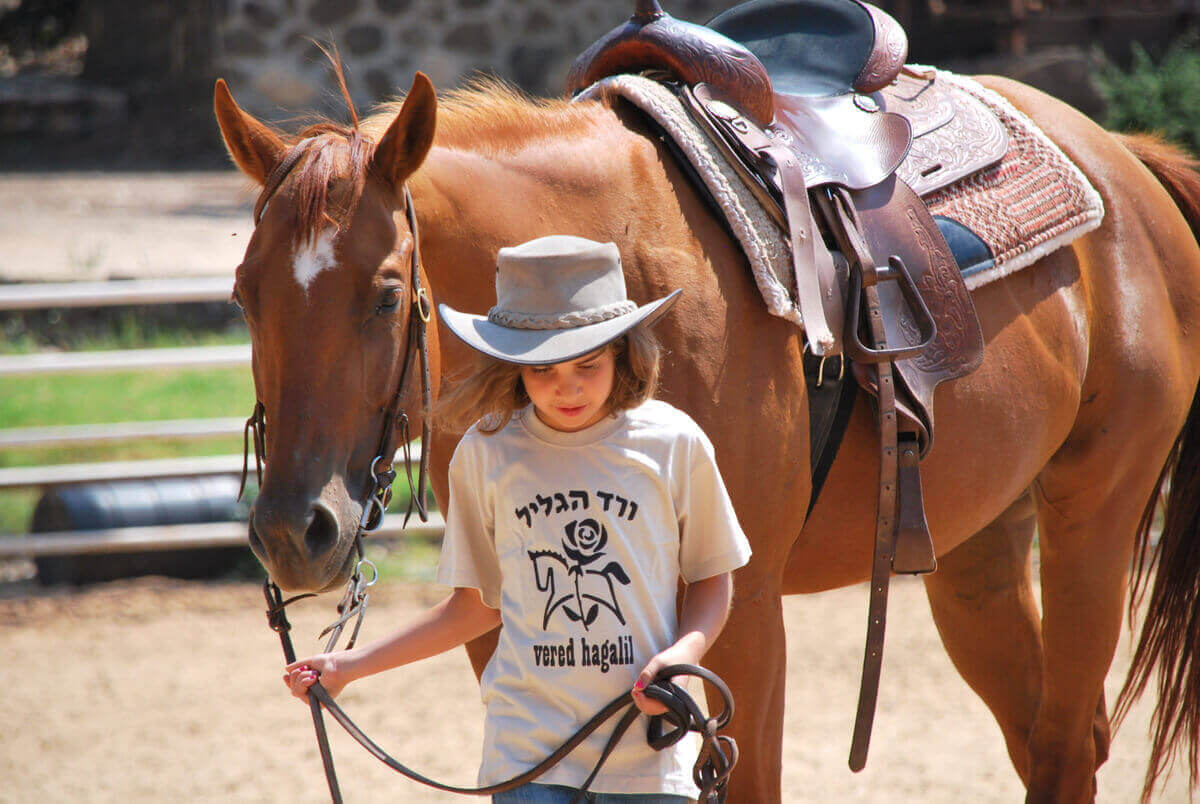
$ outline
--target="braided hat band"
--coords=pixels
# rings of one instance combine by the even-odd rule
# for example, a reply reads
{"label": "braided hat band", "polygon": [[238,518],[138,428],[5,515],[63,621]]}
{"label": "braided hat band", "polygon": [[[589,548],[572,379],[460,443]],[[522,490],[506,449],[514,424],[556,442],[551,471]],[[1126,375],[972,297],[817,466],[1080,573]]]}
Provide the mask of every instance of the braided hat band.
{"label": "braided hat band", "polygon": [[560,315],[544,315],[520,313],[502,309],[498,306],[491,308],[487,317],[491,323],[510,328],[538,330],[567,329],[606,321],[636,311],[637,305],[629,300],[619,302],[615,302],[606,306],[585,311],[564,313]]}

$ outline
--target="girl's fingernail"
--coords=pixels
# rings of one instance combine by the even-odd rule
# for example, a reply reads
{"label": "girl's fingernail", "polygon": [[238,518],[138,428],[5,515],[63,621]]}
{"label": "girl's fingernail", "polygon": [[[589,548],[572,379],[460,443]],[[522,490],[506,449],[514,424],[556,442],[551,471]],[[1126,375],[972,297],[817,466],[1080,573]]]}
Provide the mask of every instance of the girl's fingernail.
{"label": "girl's fingernail", "polygon": [[639,679],[635,684],[634,689],[640,691],[645,688],[645,683]]}

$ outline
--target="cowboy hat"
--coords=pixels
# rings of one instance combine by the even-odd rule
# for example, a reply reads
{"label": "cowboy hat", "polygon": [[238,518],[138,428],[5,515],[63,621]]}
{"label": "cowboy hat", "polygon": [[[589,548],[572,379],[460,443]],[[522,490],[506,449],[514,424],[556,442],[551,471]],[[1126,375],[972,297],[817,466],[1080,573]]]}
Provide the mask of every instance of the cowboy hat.
{"label": "cowboy hat", "polygon": [[456,337],[475,349],[498,360],[525,365],[546,365],[568,361],[586,355],[613,341],[635,327],[653,325],[675,302],[682,290],[640,306],[628,299],[619,251],[614,243],[601,243],[575,236],[553,235],[499,250],[496,279],[497,303],[486,316],[462,313],[443,304],[438,306],[442,320]]}

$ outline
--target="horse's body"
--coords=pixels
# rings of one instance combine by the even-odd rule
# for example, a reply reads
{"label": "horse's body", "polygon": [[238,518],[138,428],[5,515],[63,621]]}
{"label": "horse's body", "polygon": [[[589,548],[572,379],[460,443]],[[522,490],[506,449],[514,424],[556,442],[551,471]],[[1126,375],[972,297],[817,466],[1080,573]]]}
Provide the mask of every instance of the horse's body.
{"label": "horse's body", "polygon": [[[1117,139],[1055,100],[1011,81],[986,82],[1031,116],[1085,173],[1103,198],[1108,215],[1098,231],[973,294],[987,344],[982,368],[940,388],[935,448],[922,465],[926,509],[940,566],[925,584],[942,640],[961,674],[991,707],[1032,802],[1079,802],[1093,799],[1095,770],[1108,754],[1109,725],[1102,687],[1117,641],[1139,524],[1191,406],[1200,376],[1200,253],[1194,233],[1200,207],[1181,210],[1154,174]],[[785,655],[780,595],[855,584],[869,578],[878,478],[878,439],[870,407],[860,400],[817,506],[805,522],[810,490],[807,404],[800,330],[766,313],[742,254],[661,145],[628,109],[599,102],[532,104],[492,87],[443,103],[435,143],[409,184],[415,198],[423,257],[435,298],[463,311],[484,312],[493,304],[497,248],[557,232],[616,242],[622,252],[631,299],[645,300],[682,286],[683,298],[657,329],[667,349],[661,396],[690,413],[707,432],[755,556],[737,575],[731,620],[705,662],[731,684],[738,702],[733,731],[742,749],[731,801],[779,802]],[[1175,188],[1200,192],[1171,149],[1142,143],[1138,153],[1159,172],[1176,167]],[[434,491],[446,505],[446,470],[456,436],[434,432]],[[1030,574],[1034,523],[1039,527],[1043,614],[1037,608]],[[443,337],[442,362],[449,377],[463,363],[465,348]],[[478,672],[494,644],[494,634],[468,646]],[[395,113],[390,109],[363,124],[367,134],[382,132]],[[240,166],[236,133],[223,123],[226,139]],[[1197,695],[1184,693],[1184,710],[1194,717]],[[286,430],[275,435],[281,448],[297,436]],[[1160,738],[1156,758],[1173,742]]]}

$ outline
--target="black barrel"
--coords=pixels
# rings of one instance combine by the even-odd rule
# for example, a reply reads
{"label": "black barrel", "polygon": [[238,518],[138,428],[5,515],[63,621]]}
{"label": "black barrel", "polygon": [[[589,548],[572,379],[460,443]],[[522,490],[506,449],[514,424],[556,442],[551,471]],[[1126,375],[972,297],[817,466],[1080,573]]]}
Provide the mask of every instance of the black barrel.
{"label": "black barrel", "polygon": [[[208,476],[197,478],[167,478],[94,483],[56,487],[46,491],[35,506],[31,527],[32,532],[80,531],[130,527],[230,521],[245,518],[243,506],[236,501],[239,485],[238,478],[230,476]],[[147,575],[160,575],[190,579],[211,577],[228,572],[252,556],[247,546],[37,557],[35,561],[39,581],[44,584],[78,584]]]}

